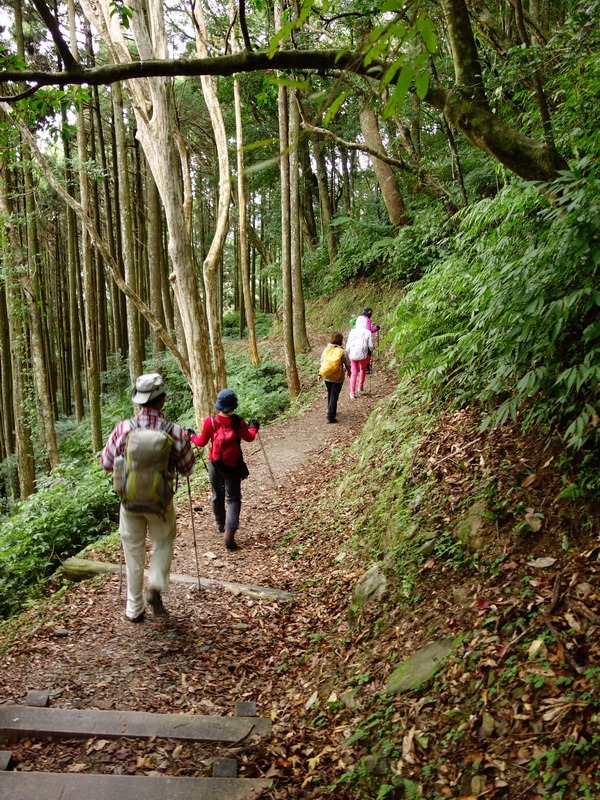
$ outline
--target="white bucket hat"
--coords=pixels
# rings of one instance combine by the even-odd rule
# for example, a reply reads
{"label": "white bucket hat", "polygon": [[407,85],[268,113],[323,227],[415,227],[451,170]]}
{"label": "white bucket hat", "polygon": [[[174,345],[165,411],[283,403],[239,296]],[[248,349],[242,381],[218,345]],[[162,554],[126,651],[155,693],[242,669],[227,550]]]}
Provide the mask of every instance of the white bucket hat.
{"label": "white bucket hat", "polygon": [[132,402],[139,405],[144,405],[165,392],[164,383],[162,377],[157,373],[140,375],[137,379],[132,394]]}

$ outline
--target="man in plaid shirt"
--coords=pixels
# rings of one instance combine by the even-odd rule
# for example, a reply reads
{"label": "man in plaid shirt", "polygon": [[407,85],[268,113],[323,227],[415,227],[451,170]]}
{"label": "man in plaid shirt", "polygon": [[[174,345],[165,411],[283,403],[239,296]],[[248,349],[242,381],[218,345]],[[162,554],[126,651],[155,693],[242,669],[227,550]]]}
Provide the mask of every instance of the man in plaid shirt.
{"label": "man in plaid shirt", "polygon": [[[155,513],[130,512],[121,504],[119,525],[125,558],[127,581],[127,596],[126,615],[129,620],[135,623],[143,622],[145,617],[143,590],[143,583],[147,534],[152,542],[152,552],[149,569],[147,601],[155,615],[162,615],[166,613],[160,593],[168,589],[176,528],[174,505],[171,499],[164,518]],[[163,380],[158,373],[138,376],[132,394],[132,402],[140,407],[137,415],[131,420],[124,420],[118,423],[110,435],[100,457],[101,466],[107,471],[113,471],[116,457],[124,456],[127,436],[134,427],[161,429],[166,430],[173,440],[171,455],[173,468],[183,475],[189,475],[193,470],[195,458],[187,432],[178,425],[167,423],[162,413],[166,398]]]}

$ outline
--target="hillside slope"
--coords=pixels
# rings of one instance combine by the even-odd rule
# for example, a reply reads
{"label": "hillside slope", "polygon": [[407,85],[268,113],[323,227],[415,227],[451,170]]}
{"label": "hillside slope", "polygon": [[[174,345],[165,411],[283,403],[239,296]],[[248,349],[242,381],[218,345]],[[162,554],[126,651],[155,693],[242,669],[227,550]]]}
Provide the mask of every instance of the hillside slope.
{"label": "hillside slope", "polygon": [[[469,508],[477,497],[474,473],[485,469],[500,493],[514,493],[511,517],[480,516],[487,555],[481,557],[439,539],[408,568],[392,538],[394,466],[381,473],[381,464],[404,445],[394,421],[399,405],[394,378],[376,368],[365,395],[352,403],[343,393],[337,426],[326,425],[324,394],[318,391],[300,416],[261,430],[259,441],[245,448],[252,476],[245,482],[239,552],[226,552],[212,522],[205,483],[193,495],[194,529],[185,486],[180,487],[178,538],[173,572],[196,575],[195,537],[202,577],[283,589],[294,594],[293,603],[283,603],[174,584],[165,600],[170,616],[135,625],[126,622],[116,574],[70,587],[8,625],[0,675],[0,703],[19,703],[29,689],[49,689],[53,706],[230,715],[237,700],[256,700],[259,714],[273,719],[273,738],[260,747],[216,748],[157,739],[133,744],[125,740],[22,741],[12,746],[18,768],[132,774],[207,775],[214,756],[237,756],[241,775],[273,779],[272,799],[325,797],[368,800],[385,797],[550,799],[600,797],[597,761],[599,572],[600,543],[595,528],[575,505],[557,502],[557,476],[548,472],[539,441],[521,439],[510,428],[489,437],[478,437],[467,412],[443,416],[426,432],[405,468],[422,499],[412,509],[415,525],[453,528],[462,508]],[[385,691],[394,670],[427,644],[452,638],[454,653],[433,680],[398,695]],[[351,601],[356,582],[376,557],[373,527],[396,555],[379,552],[389,585],[383,601],[359,607]],[[119,552],[109,548],[91,555],[118,562]],[[360,437],[370,412],[377,407],[367,436]],[[515,532],[515,518],[532,521]]]}

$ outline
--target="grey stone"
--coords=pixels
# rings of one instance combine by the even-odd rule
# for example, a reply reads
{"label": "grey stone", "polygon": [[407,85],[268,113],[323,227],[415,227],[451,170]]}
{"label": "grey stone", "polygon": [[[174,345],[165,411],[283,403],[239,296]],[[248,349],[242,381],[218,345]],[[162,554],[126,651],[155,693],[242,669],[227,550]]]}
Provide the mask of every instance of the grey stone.
{"label": "grey stone", "polygon": [[25,705],[31,706],[42,707],[47,707],[49,702],[49,691],[43,690],[30,690],[27,694],[25,700]]}
{"label": "grey stone", "polygon": [[387,580],[383,572],[378,565],[374,565],[360,577],[355,586],[353,592],[353,601],[360,606],[367,604],[368,602],[381,600],[385,594],[387,589]]}
{"label": "grey stone", "polygon": [[237,777],[237,769],[238,767],[236,759],[228,758],[218,758],[213,761],[212,770],[212,777],[217,778],[233,778]]}
{"label": "grey stone", "polygon": [[257,717],[257,706],[255,701],[238,701],[235,705],[235,716],[240,717]]}
{"label": "grey stone", "polygon": [[416,652],[394,670],[385,687],[385,692],[389,694],[398,694],[416,689],[433,678],[440,668],[441,664],[451,653],[455,645],[455,639],[448,637],[427,645]]}
{"label": "grey stone", "polygon": [[485,499],[479,499],[473,505],[462,519],[458,523],[455,530],[456,538],[464,544],[471,552],[475,552],[483,547],[485,543],[482,530],[484,523],[484,516],[487,508]]}

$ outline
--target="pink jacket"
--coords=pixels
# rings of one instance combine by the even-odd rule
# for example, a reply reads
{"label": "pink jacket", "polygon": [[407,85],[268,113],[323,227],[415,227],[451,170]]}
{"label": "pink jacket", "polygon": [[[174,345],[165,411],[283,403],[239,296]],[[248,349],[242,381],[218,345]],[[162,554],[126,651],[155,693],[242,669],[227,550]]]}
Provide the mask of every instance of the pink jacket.
{"label": "pink jacket", "polygon": [[366,329],[372,333],[380,330],[380,326],[372,324],[371,318],[365,315],[360,315],[359,319],[365,319],[365,325]]}

